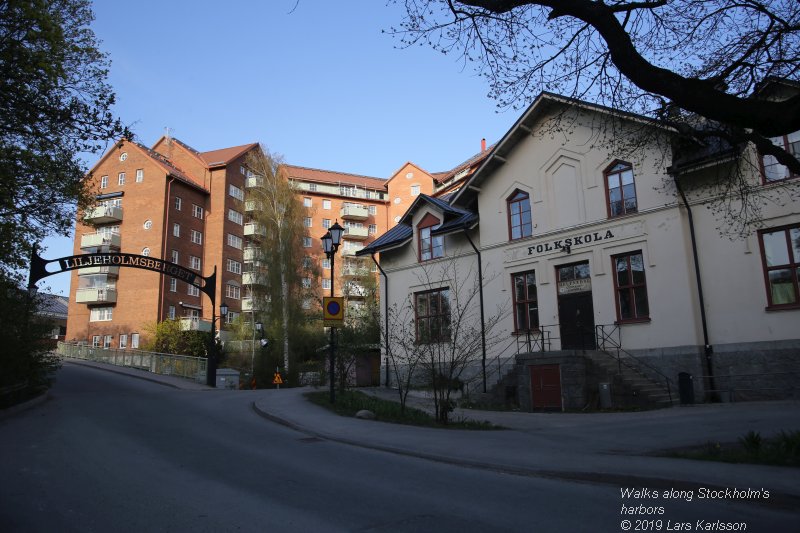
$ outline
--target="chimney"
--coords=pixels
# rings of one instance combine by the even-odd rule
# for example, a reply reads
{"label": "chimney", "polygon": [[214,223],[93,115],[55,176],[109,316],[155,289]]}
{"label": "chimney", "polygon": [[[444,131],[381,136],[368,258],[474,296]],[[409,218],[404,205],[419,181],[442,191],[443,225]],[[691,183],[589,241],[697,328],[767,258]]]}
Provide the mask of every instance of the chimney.
{"label": "chimney", "polygon": [[481,141],[481,152],[487,151],[486,150],[486,140],[484,137]]}

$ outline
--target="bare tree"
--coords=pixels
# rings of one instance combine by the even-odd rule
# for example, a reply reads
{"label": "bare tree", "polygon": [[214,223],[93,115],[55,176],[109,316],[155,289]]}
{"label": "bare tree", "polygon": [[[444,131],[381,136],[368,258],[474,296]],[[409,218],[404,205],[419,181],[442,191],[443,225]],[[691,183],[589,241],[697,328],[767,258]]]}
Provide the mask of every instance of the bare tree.
{"label": "bare tree", "polygon": [[[482,332],[489,348],[497,344],[500,336],[499,325],[509,310],[500,308],[484,318],[482,325],[479,297],[481,282],[475,272],[473,257],[460,256],[448,258],[425,265],[417,271],[418,286],[398,314],[401,319],[392,325],[396,332],[392,337],[394,365],[401,360],[407,365],[404,376],[406,396],[413,383],[413,369],[422,368],[424,379],[432,388],[436,420],[445,425],[454,406],[453,391],[462,390],[482,376],[479,368],[482,355]],[[484,285],[492,279],[483,279]],[[464,269],[464,263],[471,265]],[[471,367],[477,371],[468,372]]]}
{"label": "bare tree", "polygon": [[523,105],[544,89],[579,98],[588,98],[613,108],[640,114],[666,125],[699,144],[723,143],[733,146],[752,142],[762,155],[770,155],[796,175],[800,175],[798,152],[770,140],[800,130],[800,94],[763,97],[765,82],[775,78],[797,81],[800,70],[800,4],[795,0],[549,0],[391,0],[404,6],[407,15],[399,27],[389,30],[407,45],[426,44],[444,53],[455,53],[489,80],[492,95],[503,107]]}
{"label": "bare tree", "polygon": [[383,318],[389,322],[388,332],[381,328],[381,335],[383,343],[387,347],[386,362],[394,379],[399,397],[401,412],[405,412],[408,395],[414,385],[418,367],[422,364],[425,353],[423,346],[416,341],[416,328],[413,303],[410,295],[402,305],[393,304],[388,310],[388,316]]}
{"label": "bare tree", "polygon": [[[247,202],[253,202],[252,221],[263,228],[264,234],[259,242],[261,260],[265,265],[268,261],[271,268],[261,267],[253,273],[262,275],[262,283],[254,285],[254,295],[264,306],[268,320],[279,324],[285,373],[289,373],[290,335],[290,323],[293,318],[303,316],[298,304],[307,299],[310,288],[303,286],[303,279],[311,279],[308,272],[297,268],[303,261],[302,237],[306,234],[302,222],[303,208],[293,186],[283,173],[280,158],[270,153],[263,147],[248,154],[246,166],[260,181],[259,187],[249,188]],[[279,308],[270,304],[277,301],[281,304]],[[312,269],[311,265],[306,265],[306,270]]]}

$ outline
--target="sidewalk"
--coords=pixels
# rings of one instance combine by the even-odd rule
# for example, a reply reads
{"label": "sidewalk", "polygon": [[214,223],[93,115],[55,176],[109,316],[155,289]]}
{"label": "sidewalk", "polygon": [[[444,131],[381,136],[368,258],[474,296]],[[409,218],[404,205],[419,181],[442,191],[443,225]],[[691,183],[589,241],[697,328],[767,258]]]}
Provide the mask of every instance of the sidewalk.
{"label": "sidewalk", "polygon": [[[262,416],[313,436],[358,446],[445,462],[517,474],[598,481],[619,486],[640,486],[656,488],[687,486],[765,488],[792,508],[800,508],[800,486],[795,468],[732,464],[656,457],[655,452],[710,442],[734,442],[751,429],[766,437],[783,430],[800,430],[800,401],[701,405],[642,412],[581,414],[507,412],[456,410],[455,416],[489,421],[510,429],[493,431],[454,430],[400,425],[338,416],[307,401],[302,395],[311,388],[259,391],[253,408]],[[369,393],[382,396],[391,391],[368,389]]]}

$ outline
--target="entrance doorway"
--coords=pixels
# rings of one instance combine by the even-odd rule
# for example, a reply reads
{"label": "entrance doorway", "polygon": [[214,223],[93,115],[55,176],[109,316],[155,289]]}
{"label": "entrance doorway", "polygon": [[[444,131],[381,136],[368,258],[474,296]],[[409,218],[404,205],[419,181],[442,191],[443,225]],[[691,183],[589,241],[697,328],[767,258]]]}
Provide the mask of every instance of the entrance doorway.
{"label": "entrance doorway", "polygon": [[591,286],[591,279],[588,261],[556,267],[558,294],[559,324],[562,349],[571,349],[590,350],[595,349],[594,319]]}
{"label": "entrance doorway", "polygon": [[560,365],[535,365],[530,367],[531,391],[532,410],[547,411],[562,411],[562,405],[561,386]]}

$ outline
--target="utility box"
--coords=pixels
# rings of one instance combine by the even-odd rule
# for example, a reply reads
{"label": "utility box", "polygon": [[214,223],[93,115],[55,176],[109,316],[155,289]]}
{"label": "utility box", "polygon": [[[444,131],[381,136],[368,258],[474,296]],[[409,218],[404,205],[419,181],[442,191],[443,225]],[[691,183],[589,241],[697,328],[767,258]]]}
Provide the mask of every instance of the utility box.
{"label": "utility box", "polygon": [[240,381],[240,372],[237,370],[229,368],[221,368],[216,370],[216,388],[223,389],[229,389],[238,390]]}
{"label": "utility box", "polygon": [[612,406],[611,392],[610,383],[604,382],[599,384],[599,401],[601,409],[610,409]]}
{"label": "utility box", "polygon": [[694,392],[693,377],[691,374],[684,372],[680,372],[678,375],[680,402],[683,405],[694,404]]}

